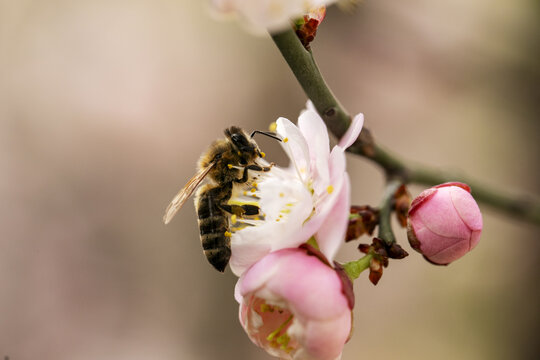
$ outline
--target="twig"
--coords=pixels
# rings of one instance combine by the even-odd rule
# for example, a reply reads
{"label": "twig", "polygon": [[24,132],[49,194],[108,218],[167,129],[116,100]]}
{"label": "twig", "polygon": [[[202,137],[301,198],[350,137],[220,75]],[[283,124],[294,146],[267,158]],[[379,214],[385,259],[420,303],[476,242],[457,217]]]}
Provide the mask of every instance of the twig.
{"label": "twig", "polygon": [[395,236],[392,229],[391,224],[391,218],[392,210],[394,203],[394,197],[398,188],[404,183],[398,179],[392,179],[387,183],[386,187],[381,203],[379,211],[379,218],[378,237],[381,239],[389,246],[396,242]]}
{"label": "twig", "polygon": [[[364,127],[358,139],[347,151],[363,156],[377,164],[382,168],[389,179],[399,178],[405,183],[415,183],[430,186],[449,181],[459,181],[467,183],[473,190],[473,194],[476,200],[497,210],[535,224],[540,224],[540,201],[530,196],[516,197],[504,194],[504,192],[496,189],[489,189],[483,184],[455,174],[442,172],[438,169],[425,166],[414,166],[376,144],[373,139],[369,130]],[[310,51],[306,50],[292,29],[283,32],[271,35],[275,43],[308,97],[312,102],[331,132],[338,138],[343,137],[351,122],[351,116],[338,101],[324,80]]]}

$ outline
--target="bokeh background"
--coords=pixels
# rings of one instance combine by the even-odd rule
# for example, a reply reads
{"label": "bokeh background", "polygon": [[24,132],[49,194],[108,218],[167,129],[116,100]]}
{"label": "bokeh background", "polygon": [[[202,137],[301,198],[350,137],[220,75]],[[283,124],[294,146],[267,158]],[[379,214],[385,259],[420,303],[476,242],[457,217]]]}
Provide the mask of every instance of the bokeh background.
{"label": "bokeh background", "polygon": [[[237,320],[237,305],[233,298],[234,275],[216,273],[205,260],[200,247],[195,212],[189,202],[168,227],[161,222],[162,213],[174,194],[193,173],[199,154],[232,123],[250,129],[264,129],[280,115],[295,120],[306,99],[269,37],[253,37],[237,24],[212,20],[203,2],[180,0],[0,0],[0,356],[13,360],[34,359],[270,359],[248,341]],[[532,0],[408,0],[365,0],[353,14],[331,7],[312,49],[328,82],[350,113],[362,112],[378,141],[407,158],[450,169],[456,169],[512,193],[538,193],[539,152],[540,46],[539,2]],[[355,332],[344,353],[344,359],[537,359],[540,292],[538,284],[540,229],[483,207],[485,225],[481,243],[472,253],[448,267],[433,267],[412,251],[406,261],[393,261],[376,288],[363,277],[356,282]],[[348,165],[353,183],[353,203],[377,204],[383,189],[382,172],[363,159],[350,155]],[[284,157],[277,145],[261,137],[259,142],[271,159],[283,164]],[[348,244],[338,258],[344,261],[357,257],[356,244]],[[402,230],[397,230],[403,246],[410,251]],[[410,187],[414,196],[423,189]]]}

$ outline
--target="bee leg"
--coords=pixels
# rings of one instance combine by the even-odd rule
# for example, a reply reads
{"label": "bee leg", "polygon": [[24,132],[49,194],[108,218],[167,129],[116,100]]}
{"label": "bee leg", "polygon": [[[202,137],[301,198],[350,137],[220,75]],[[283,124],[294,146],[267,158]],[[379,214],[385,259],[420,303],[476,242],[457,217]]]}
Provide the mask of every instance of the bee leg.
{"label": "bee leg", "polygon": [[271,167],[275,164],[271,164],[271,166],[267,167],[262,167],[258,165],[253,164],[244,167],[243,175],[242,177],[238,179],[234,179],[233,181],[237,183],[245,183],[248,179],[248,170],[261,171],[265,172],[270,171]]}
{"label": "bee leg", "polygon": [[226,204],[224,205],[220,205],[220,208],[225,211],[231,214],[236,215],[239,217],[246,215],[250,216],[253,215],[258,215],[260,210],[259,206],[246,204],[247,205],[230,205]]}
{"label": "bee leg", "polygon": [[258,215],[259,213],[260,209],[258,206],[254,205],[242,205],[243,210],[245,215]]}
{"label": "bee leg", "polygon": [[229,213],[234,215],[241,216],[245,213],[245,210],[239,205],[235,205],[221,204],[220,207],[223,210]]}

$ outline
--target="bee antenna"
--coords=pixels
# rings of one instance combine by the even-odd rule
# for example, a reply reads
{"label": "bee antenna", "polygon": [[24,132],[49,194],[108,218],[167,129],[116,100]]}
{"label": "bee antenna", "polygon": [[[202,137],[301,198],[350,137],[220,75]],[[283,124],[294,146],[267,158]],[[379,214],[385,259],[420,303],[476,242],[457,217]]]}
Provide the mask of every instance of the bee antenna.
{"label": "bee antenna", "polygon": [[257,130],[256,130],[251,133],[251,135],[252,139],[254,135],[257,134],[261,134],[269,137],[279,141],[283,141],[282,140],[278,135],[274,133],[261,131]]}

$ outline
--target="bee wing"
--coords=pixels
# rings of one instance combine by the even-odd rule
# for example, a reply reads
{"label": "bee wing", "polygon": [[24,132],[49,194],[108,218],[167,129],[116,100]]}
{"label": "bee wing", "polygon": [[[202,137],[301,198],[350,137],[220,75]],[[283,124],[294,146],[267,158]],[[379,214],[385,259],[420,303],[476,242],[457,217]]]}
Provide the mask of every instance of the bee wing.
{"label": "bee wing", "polygon": [[163,220],[165,224],[168,224],[174,216],[192,194],[201,182],[206,176],[216,163],[215,161],[204,168],[198,171],[178,193],[167,207]]}

